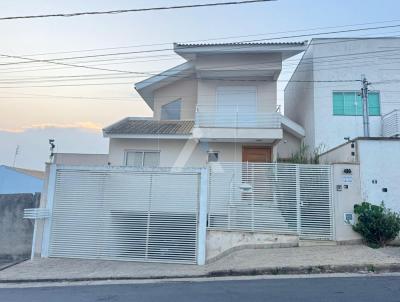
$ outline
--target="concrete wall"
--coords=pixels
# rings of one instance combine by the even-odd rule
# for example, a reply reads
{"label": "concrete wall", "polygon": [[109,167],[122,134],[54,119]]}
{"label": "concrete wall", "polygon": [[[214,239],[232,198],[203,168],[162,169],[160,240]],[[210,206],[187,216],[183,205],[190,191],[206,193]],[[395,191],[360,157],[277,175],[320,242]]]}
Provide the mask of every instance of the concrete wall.
{"label": "concrete wall", "polygon": [[358,153],[357,142],[353,141],[355,142],[351,142],[343,144],[328,151],[320,155],[320,163],[322,164],[341,163],[357,163],[358,161]]}
{"label": "concrete wall", "polygon": [[[385,205],[393,210],[400,212],[400,139],[396,140],[359,140],[358,142],[361,180],[362,196],[363,200],[376,204],[385,203]],[[386,187],[387,192],[383,192]]]}
{"label": "concrete wall", "polygon": [[[333,192],[332,197],[334,212],[335,240],[341,242],[360,240],[361,238],[357,233],[352,230],[352,225],[346,223],[344,219],[344,213],[354,213],[354,205],[361,202],[360,170],[358,164],[350,164],[333,164]],[[352,173],[350,174],[344,173],[344,169],[351,169]]]}
{"label": "concrete wall", "polygon": [[[379,204],[383,201],[386,206],[396,211],[400,211],[400,188],[399,184],[400,174],[400,160],[399,156],[400,148],[400,139],[392,139],[374,138],[366,139],[360,138],[353,142],[346,143],[323,154],[320,158],[321,163],[358,163],[360,166],[360,182],[361,190],[360,201],[367,201],[375,204]],[[387,192],[383,191],[387,188]]]}
{"label": "concrete wall", "polygon": [[43,180],[14,170],[5,166],[0,166],[0,194],[7,194],[28,193],[32,193],[41,192],[43,184]]}
{"label": "concrete wall", "polygon": [[[363,38],[359,39],[313,39],[313,44],[308,49],[304,57],[293,76],[293,80],[335,81],[350,80],[359,80],[364,73],[369,82],[379,82],[397,78],[400,61],[389,59],[396,55],[396,51],[400,46],[400,38]],[[352,82],[344,82],[328,83],[324,82],[304,83],[289,82],[285,90],[285,115],[302,125],[306,130],[306,143],[312,146],[326,145],[326,149],[331,149],[344,142],[344,137],[354,138],[363,135],[362,116],[333,116],[333,91],[360,91],[360,82],[354,81]],[[399,107],[400,91],[393,90],[393,83],[375,84],[371,89],[379,91],[381,103],[381,115],[385,114]],[[371,136],[381,136],[381,117],[370,117],[370,128]]]}
{"label": "concrete wall", "polygon": [[17,260],[29,258],[31,253],[34,222],[33,220],[23,219],[23,213],[25,208],[35,208],[39,206],[40,194],[0,194],[0,259],[4,259]]}
{"label": "concrete wall", "polygon": [[53,163],[60,165],[107,165],[108,161],[108,154],[91,154],[69,153],[55,153]]}
{"label": "concrete wall", "polygon": [[297,236],[272,234],[255,232],[218,231],[211,231],[207,231],[206,252],[206,261],[212,261],[224,256],[231,252],[246,248],[264,248],[289,247],[298,246],[299,240]]}

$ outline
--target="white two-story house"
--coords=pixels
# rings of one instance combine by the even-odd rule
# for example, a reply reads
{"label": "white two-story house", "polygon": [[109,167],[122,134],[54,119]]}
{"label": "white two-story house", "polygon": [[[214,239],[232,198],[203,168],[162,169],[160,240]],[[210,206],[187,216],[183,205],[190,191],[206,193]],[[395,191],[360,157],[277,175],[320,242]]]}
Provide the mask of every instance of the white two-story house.
{"label": "white two-story house", "polygon": [[136,89],[154,113],[152,118],[128,117],[111,125],[103,130],[104,136],[110,138],[109,155],[109,164],[118,166],[123,165],[142,167],[201,167],[212,161],[237,162],[273,162],[278,156],[282,158],[289,157],[298,147],[305,134],[303,127],[284,116],[277,109],[277,81],[282,68],[282,61],[304,51],[306,42],[295,43],[259,43],[255,44],[241,43],[209,44],[174,44],[175,53],[184,58],[186,62],[136,84]]}
{"label": "white two-story house", "polygon": [[347,141],[345,139],[352,139],[363,136],[363,106],[360,94],[362,75],[370,82],[369,88],[368,101],[370,137],[391,137],[400,135],[400,89],[398,89],[400,64],[399,58],[400,50],[400,38],[393,38],[318,38],[311,41],[285,89],[284,98],[284,111],[286,116],[302,126],[306,133],[304,142],[311,148],[323,145],[326,151]]}
{"label": "white two-story house", "polygon": [[[359,175],[343,175],[343,195],[359,176],[360,181],[361,195],[360,199],[378,204],[382,202],[396,211],[400,211],[400,189],[398,184],[400,177],[400,91],[399,86],[400,56],[400,37],[376,38],[363,38],[318,38],[311,41],[286,88],[284,104],[285,115],[306,129],[304,143],[311,148],[325,147],[320,158],[320,163],[346,163],[359,165]],[[369,137],[365,137],[363,129],[363,102],[360,95],[362,75],[370,83],[368,87]]]}

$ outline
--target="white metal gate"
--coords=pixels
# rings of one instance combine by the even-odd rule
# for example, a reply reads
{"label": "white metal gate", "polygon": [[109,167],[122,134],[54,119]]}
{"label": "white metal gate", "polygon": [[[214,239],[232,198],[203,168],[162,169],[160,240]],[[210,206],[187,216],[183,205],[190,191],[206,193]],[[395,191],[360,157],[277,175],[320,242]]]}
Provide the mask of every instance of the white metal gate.
{"label": "white metal gate", "polygon": [[49,253],[49,257],[64,257],[94,259],[134,260],[143,261],[195,263],[198,250],[199,190],[200,173],[192,171],[175,172],[159,170],[140,171],[130,168],[89,168],[65,167],[57,169],[53,207],[51,219]]}
{"label": "white metal gate", "polygon": [[264,163],[210,163],[209,168],[208,229],[268,232],[280,234],[296,234],[305,239],[333,240],[333,219],[331,195],[331,167],[327,165],[308,165]]}

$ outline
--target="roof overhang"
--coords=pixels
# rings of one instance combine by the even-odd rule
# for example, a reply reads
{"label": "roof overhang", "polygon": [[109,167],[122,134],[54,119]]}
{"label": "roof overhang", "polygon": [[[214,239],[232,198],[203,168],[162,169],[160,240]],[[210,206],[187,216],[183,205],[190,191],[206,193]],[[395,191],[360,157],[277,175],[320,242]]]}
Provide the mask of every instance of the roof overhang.
{"label": "roof overhang", "polygon": [[203,54],[258,54],[277,53],[281,53],[283,61],[284,60],[305,51],[307,45],[307,41],[302,42],[264,43],[236,43],[214,44],[184,44],[174,43],[174,52],[187,60],[191,60],[195,59],[196,55]]}
{"label": "roof overhang", "polygon": [[283,129],[289,133],[290,133],[298,138],[304,138],[305,136],[305,129],[300,125],[290,119],[285,116],[282,115],[281,118],[281,124]]}
{"label": "roof overhang", "polygon": [[168,85],[174,82],[184,78],[189,77],[194,73],[194,65],[190,62],[186,62],[165,71],[135,84],[135,88],[137,91],[147,103],[151,109],[154,109],[154,92],[155,90]]}

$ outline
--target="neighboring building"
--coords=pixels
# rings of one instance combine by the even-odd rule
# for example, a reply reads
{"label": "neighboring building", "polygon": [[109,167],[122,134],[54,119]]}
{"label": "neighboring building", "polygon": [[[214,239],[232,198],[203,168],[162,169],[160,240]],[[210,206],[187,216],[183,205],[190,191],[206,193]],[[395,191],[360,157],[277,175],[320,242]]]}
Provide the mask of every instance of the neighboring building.
{"label": "neighboring building", "polygon": [[0,165],[0,194],[5,194],[28,193],[36,193],[42,191],[43,181],[46,174],[42,171],[33,170],[18,168],[16,168],[3,165]]}
{"label": "neighboring building", "polygon": [[298,146],[304,136],[304,128],[277,112],[277,80],[282,68],[282,61],[304,51],[307,42],[299,43],[259,43],[255,44],[241,43],[211,44],[174,44],[174,49],[177,54],[184,58],[187,62],[136,84],[136,89],[155,114],[151,119],[128,117],[104,129],[104,136],[110,138],[109,163],[116,166],[123,165],[142,167],[201,167],[212,161],[237,162],[245,161],[256,162],[270,162],[275,160],[278,155],[282,158],[289,157]]}
{"label": "neighboring building", "polygon": [[343,174],[343,180],[344,184],[350,184],[354,181],[359,178],[361,193],[361,201],[368,201],[377,204],[383,202],[387,207],[400,212],[400,189],[399,185],[400,175],[400,159],[399,155],[400,149],[400,139],[394,138],[365,138],[361,137],[345,143],[334,148],[324,153],[320,157],[321,163],[332,164],[330,163],[351,164],[358,164],[360,168],[359,175],[354,175],[350,170]]}
{"label": "neighboring building", "polygon": [[323,145],[328,150],[344,143],[346,137],[352,139],[363,135],[362,101],[359,95],[361,84],[361,76],[364,75],[371,84],[368,98],[369,106],[370,136],[375,137],[400,135],[400,92],[392,81],[398,79],[398,72],[400,68],[400,62],[397,58],[398,50],[400,46],[400,38],[318,38],[311,41],[285,90],[284,108],[285,116],[304,127],[305,131],[305,138],[304,142],[312,148]]}

